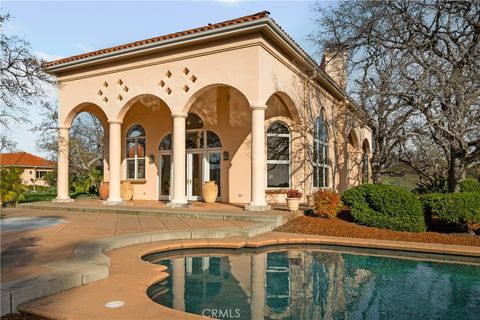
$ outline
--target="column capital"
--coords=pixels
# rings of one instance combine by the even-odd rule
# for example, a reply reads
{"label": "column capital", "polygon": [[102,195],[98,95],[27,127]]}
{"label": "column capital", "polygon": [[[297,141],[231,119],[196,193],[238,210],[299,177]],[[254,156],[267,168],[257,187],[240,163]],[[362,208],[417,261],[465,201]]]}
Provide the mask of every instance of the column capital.
{"label": "column capital", "polygon": [[179,112],[175,112],[171,114],[172,118],[185,118],[183,119],[187,118],[188,114],[188,113]]}
{"label": "column capital", "polygon": [[122,124],[123,122],[122,120],[114,119],[112,120],[108,120],[108,123],[111,124]]}
{"label": "column capital", "polygon": [[268,105],[257,104],[259,105],[250,105],[250,108],[253,110],[266,110],[267,106]]}

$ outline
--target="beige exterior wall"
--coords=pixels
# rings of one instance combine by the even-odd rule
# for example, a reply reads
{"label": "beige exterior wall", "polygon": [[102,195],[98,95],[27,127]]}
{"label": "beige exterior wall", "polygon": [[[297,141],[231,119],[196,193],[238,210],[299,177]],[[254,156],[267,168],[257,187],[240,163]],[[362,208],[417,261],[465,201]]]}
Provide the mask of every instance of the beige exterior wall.
{"label": "beige exterior wall", "polygon": [[[336,191],[342,192],[350,186],[361,182],[358,160],[361,156],[364,139],[371,147],[371,131],[361,127],[355,115],[339,97],[313,79],[314,71],[306,69],[293,62],[292,56],[262,34],[248,34],[232,38],[215,41],[88,67],[61,74],[59,78],[61,83],[59,95],[59,125],[68,127],[79,112],[86,111],[97,115],[106,128],[105,147],[108,153],[108,121],[121,121],[121,179],[126,180],[125,144],[127,131],[133,123],[142,125],[146,132],[146,179],[134,184],[134,199],[158,199],[159,143],[165,135],[172,132],[172,113],[194,112],[203,120],[205,129],[215,132],[222,141],[222,152],[228,152],[230,159],[221,161],[221,193],[223,202],[248,203],[251,197],[251,105],[267,105],[265,116],[265,129],[276,119],[288,124],[291,131],[291,187],[298,189],[306,195],[313,192],[311,156],[315,120],[323,109],[328,127],[330,170],[330,187]],[[285,190],[267,190],[267,202],[284,202]],[[348,134],[352,129],[359,141],[354,149],[348,146]],[[105,155],[105,181],[109,178],[108,159]],[[148,155],[154,155],[154,162],[149,164]]]}
{"label": "beige exterior wall", "polygon": [[32,167],[28,168],[21,168],[23,171],[21,175],[22,183],[23,184],[27,186],[32,186],[35,182],[35,186],[49,186],[47,182],[43,179],[36,179],[36,172],[39,171],[51,172],[54,170],[49,169],[37,168]]}

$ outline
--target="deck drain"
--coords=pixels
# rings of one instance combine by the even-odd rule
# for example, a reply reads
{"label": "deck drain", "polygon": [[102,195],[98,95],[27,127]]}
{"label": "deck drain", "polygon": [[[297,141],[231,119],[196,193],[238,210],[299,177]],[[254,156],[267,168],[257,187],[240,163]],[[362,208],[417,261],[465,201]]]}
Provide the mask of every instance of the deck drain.
{"label": "deck drain", "polygon": [[123,301],[110,301],[105,304],[105,307],[113,309],[114,308],[119,308],[125,305],[125,302]]}

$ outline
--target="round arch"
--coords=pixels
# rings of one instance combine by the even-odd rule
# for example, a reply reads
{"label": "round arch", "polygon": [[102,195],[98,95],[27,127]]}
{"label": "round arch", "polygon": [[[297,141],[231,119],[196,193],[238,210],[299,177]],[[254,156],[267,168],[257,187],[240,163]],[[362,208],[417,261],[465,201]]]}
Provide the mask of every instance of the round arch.
{"label": "round arch", "polygon": [[272,99],[277,98],[288,111],[292,120],[296,122],[297,121],[299,121],[300,117],[297,107],[294,102],[288,94],[282,91],[277,91],[270,95],[265,104],[267,105],[267,110],[272,101]]}
{"label": "round arch", "polygon": [[164,104],[163,105],[171,112],[171,110],[165,101],[159,97],[155,95],[151,94],[141,94],[134,97],[127,102],[125,104],[120,110],[117,115],[115,120],[118,120],[123,121],[123,120],[125,116],[128,111],[135,103],[140,102],[144,105],[148,107],[154,108],[158,106],[160,101],[160,105]]}
{"label": "round arch", "polygon": [[242,97],[247,103],[250,107],[250,103],[247,97],[237,88],[235,86],[224,83],[214,83],[216,84],[211,84],[203,87],[198,90],[190,96],[190,97],[187,101],[182,111],[184,113],[188,113],[194,103],[200,96],[209,91],[212,89],[219,87],[227,87],[231,88],[240,94]]}
{"label": "round arch", "polygon": [[358,136],[353,128],[349,133],[348,136],[348,144],[351,148],[352,146],[354,150],[357,150],[359,147],[359,141]]}
{"label": "round arch", "polygon": [[371,154],[371,150],[369,140],[365,138],[362,143],[362,148],[363,152],[367,154]]}
{"label": "round arch", "polygon": [[78,105],[70,111],[62,122],[62,126],[70,128],[75,117],[79,114],[83,112],[87,112],[93,115],[98,118],[105,130],[108,128],[108,118],[102,108],[95,104],[90,102],[85,102]]}

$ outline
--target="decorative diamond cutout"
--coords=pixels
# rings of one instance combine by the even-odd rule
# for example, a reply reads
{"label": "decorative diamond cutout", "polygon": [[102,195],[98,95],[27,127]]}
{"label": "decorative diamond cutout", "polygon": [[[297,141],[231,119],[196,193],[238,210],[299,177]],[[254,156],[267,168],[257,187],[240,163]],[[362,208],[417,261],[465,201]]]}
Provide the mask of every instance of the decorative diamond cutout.
{"label": "decorative diamond cutout", "polygon": [[124,100],[122,99],[124,98],[120,95],[118,95],[117,99],[120,101]]}
{"label": "decorative diamond cutout", "polygon": [[190,88],[186,85],[183,86],[183,91],[186,92],[188,92]]}
{"label": "decorative diamond cutout", "polygon": [[197,81],[197,77],[194,76],[196,75],[192,75],[190,79],[191,82],[194,83]]}
{"label": "decorative diamond cutout", "polygon": [[123,90],[126,94],[129,90],[129,89],[126,85],[123,89]]}
{"label": "decorative diamond cutout", "polygon": [[123,82],[120,78],[117,82],[118,85],[121,86],[123,85]]}
{"label": "decorative diamond cutout", "polygon": [[165,75],[166,75],[167,78],[170,78],[172,75],[173,74],[169,71],[167,71]]}
{"label": "decorative diamond cutout", "polygon": [[165,83],[162,79],[159,83],[160,87],[162,87],[162,89],[165,85]]}
{"label": "decorative diamond cutout", "polygon": [[170,95],[172,91],[170,88],[167,88],[166,91],[167,95]]}
{"label": "decorative diamond cutout", "polygon": [[100,96],[104,95],[103,94],[103,93],[100,89],[97,94]]}
{"label": "decorative diamond cutout", "polygon": [[184,73],[182,74],[188,75],[188,74],[190,70],[189,69],[185,67],[182,72]]}
{"label": "decorative diamond cutout", "polygon": [[103,100],[103,102],[107,103],[108,102],[108,98],[106,97],[104,97]]}
{"label": "decorative diamond cutout", "polygon": [[108,83],[106,82],[104,82],[103,85],[103,87],[106,87],[104,88],[108,87]]}

